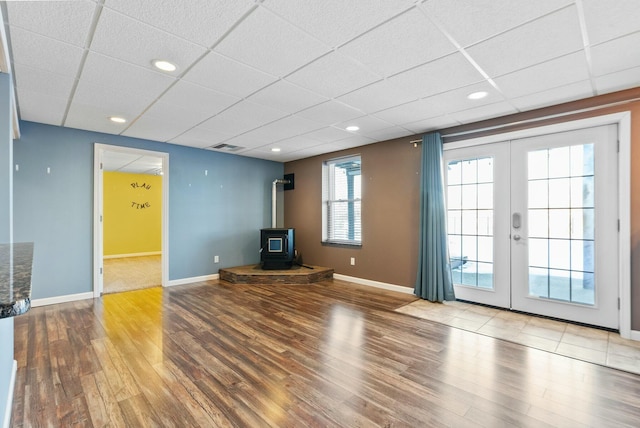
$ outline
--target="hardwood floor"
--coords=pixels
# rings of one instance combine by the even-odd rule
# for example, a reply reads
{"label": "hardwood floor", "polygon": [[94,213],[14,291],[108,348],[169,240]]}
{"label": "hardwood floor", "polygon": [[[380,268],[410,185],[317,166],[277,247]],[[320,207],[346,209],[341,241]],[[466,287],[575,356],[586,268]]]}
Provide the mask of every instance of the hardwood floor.
{"label": "hardwood floor", "polygon": [[104,296],[98,299],[35,308],[15,320],[15,355],[18,365],[12,421],[12,427],[68,426],[283,427],[322,426],[465,427],[486,426],[637,427],[640,416],[640,376],[580,361],[393,312],[415,297],[332,280],[310,285],[242,285],[213,281],[164,289],[154,288]]}

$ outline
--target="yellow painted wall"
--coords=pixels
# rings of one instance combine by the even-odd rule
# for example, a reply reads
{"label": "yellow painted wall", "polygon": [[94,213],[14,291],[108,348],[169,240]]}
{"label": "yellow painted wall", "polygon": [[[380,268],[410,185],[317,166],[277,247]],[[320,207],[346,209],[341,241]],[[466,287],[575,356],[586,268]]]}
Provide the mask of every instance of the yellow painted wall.
{"label": "yellow painted wall", "polygon": [[162,176],[104,171],[103,176],[103,210],[104,256],[153,252],[161,252],[162,181]]}

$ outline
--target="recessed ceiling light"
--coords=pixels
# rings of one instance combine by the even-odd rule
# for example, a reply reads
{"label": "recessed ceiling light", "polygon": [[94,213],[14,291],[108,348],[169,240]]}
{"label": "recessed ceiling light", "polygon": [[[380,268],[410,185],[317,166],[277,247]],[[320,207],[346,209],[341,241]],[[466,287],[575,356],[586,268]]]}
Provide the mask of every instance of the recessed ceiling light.
{"label": "recessed ceiling light", "polygon": [[178,67],[174,64],[165,60],[155,60],[151,62],[155,67],[163,71],[170,72],[174,72],[177,68]]}
{"label": "recessed ceiling light", "polygon": [[126,121],[126,119],[121,117],[113,116],[108,118],[110,119],[109,120],[116,123],[125,123]]}
{"label": "recessed ceiling light", "polygon": [[347,126],[345,129],[348,131],[358,131],[360,128],[359,127],[355,125],[350,125],[352,126]]}
{"label": "recessed ceiling light", "polygon": [[484,98],[488,95],[488,92],[484,91],[477,91],[479,92],[475,92],[468,95],[467,98],[471,100],[478,100]]}
{"label": "recessed ceiling light", "polygon": [[276,147],[270,149],[272,150],[270,151],[275,152],[280,152],[281,150],[280,148]]}

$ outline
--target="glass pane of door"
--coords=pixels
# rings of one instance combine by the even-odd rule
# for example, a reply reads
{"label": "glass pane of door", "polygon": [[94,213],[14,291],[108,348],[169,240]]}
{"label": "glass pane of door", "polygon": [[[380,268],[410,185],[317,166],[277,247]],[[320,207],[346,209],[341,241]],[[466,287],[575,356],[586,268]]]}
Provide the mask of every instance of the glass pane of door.
{"label": "glass pane of door", "polygon": [[590,143],[577,145],[531,151],[527,153],[528,169],[528,198],[529,276],[528,291],[530,296],[593,306],[595,302],[594,269],[595,228],[594,201],[594,144]]}

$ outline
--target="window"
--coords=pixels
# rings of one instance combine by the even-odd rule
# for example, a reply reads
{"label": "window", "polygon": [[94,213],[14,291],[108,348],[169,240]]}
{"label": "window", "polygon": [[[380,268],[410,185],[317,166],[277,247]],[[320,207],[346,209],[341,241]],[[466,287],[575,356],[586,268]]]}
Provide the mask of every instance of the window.
{"label": "window", "polygon": [[325,161],[323,165],[323,242],[352,245],[360,245],[362,240],[361,231],[361,157],[358,155]]}

